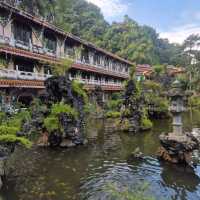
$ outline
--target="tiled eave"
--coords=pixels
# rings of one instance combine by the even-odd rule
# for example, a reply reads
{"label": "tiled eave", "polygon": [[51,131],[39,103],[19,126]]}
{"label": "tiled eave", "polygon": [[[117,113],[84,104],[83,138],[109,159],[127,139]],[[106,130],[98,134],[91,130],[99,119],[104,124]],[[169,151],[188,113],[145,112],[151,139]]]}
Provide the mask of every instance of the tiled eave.
{"label": "tiled eave", "polygon": [[39,89],[43,89],[45,88],[44,83],[43,81],[37,81],[21,80],[14,80],[4,79],[0,79],[0,87],[3,88],[28,88]]}
{"label": "tiled eave", "polygon": [[[29,51],[16,48],[8,46],[2,45],[0,47],[0,53],[2,52],[8,54],[9,54],[26,58],[32,59],[49,63],[58,63],[59,65],[59,59],[58,59],[54,57],[40,54],[34,53]],[[72,69],[77,69],[89,72],[92,72],[100,74],[107,75],[114,77],[125,79],[129,78],[126,75],[115,72],[113,72],[96,67],[85,64],[78,64],[74,63],[73,65],[72,63]]]}
{"label": "tiled eave", "polygon": [[9,54],[23,57],[32,59],[37,60],[38,60],[50,63],[59,63],[59,60],[54,57],[45,55],[39,54],[24,50],[8,46],[2,45],[0,47],[0,52],[6,53]]}
{"label": "tiled eave", "polygon": [[[22,80],[14,80],[4,79],[0,79],[0,87],[3,88],[22,88],[39,89],[45,89],[44,82],[45,81],[38,81]],[[122,87],[118,86],[110,86],[102,85],[101,87],[103,91],[121,91],[122,89]],[[83,87],[88,90],[95,90],[95,85],[87,84]]]}

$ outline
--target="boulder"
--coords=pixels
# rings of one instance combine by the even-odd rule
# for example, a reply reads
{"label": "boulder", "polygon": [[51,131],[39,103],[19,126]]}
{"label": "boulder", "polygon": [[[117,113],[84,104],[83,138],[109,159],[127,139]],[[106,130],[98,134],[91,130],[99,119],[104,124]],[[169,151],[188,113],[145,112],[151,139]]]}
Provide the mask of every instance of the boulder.
{"label": "boulder", "polygon": [[175,164],[182,163],[189,164],[189,166],[192,162],[192,152],[197,149],[199,148],[199,143],[195,137],[191,134],[189,133],[181,135],[179,135],[172,133],[166,134],[168,135],[163,134],[160,136],[160,140],[162,147],[158,150],[158,154],[157,154],[160,159],[173,163],[177,163]]}
{"label": "boulder", "polygon": [[77,145],[75,144],[70,140],[68,139],[63,139],[61,143],[60,142],[60,147],[65,148],[69,148],[74,147]]}

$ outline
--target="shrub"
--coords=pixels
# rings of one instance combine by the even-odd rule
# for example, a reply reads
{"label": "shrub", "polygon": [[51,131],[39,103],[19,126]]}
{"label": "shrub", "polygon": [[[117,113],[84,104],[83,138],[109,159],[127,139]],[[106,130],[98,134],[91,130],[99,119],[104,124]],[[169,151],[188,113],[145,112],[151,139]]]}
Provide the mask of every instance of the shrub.
{"label": "shrub", "polygon": [[145,117],[141,119],[141,129],[143,130],[147,130],[152,128],[153,124],[152,123],[148,118]]}
{"label": "shrub", "polygon": [[1,125],[0,128],[0,135],[16,135],[19,130],[19,128],[15,127],[9,127],[5,125]]}
{"label": "shrub", "polygon": [[2,123],[6,118],[6,114],[4,112],[0,112],[0,123]]}
{"label": "shrub", "polygon": [[200,96],[193,96],[189,98],[188,101],[189,106],[194,107],[200,107]]}
{"label": "shrub", "polygon": [[105,105],[106,110],[110,110],[115,111],[119,110],[120,106],[121,108],[122,100],[120,99],[116,100],[111,100],[107,101],[106,106]]}
{"label": "shrub", "polygon": [[62,59],[60,63],[58,64],[51,65],[53,74],[56,76],[64,76],[66,73],[70,68],[73,62],[71,61],[73,60],[67,59]]}
{"label": "shrub", "polygon": [[124,119],[121,121],[117,121],[116,124],[119,128],[120,130],[125,131],[129,131],[131,125],[130,124],[129,120],[128,119]]}
{"label": "shrub", "polygon": [[109,111],[106,113],[106,117],[109,118],[119,118],[121,116],[120,112],[114,111]]}
{"label": "shrub", "polygon": [[122,116],[125,117],[130,117],[131,115],[131,111],[129,109],[125,109],[124,111],[123,109]]}
{"label": "shrub", "polygon": [[8,126],[15,127],[19,129],[21,128],[23,121],[29,121],[31,119],[31,115],[29,111],[22,111],[12,116],[7,123]]}
{"label": "shrub", "polygon": [[152,91],[157,93],[161,91],[161,85],[158,83],[154,81],[148,80],[146,80],[143,84],[144,89],[148,90],[152,90]]}
{"label": "shrub", "polygon": [[61,102],[62,103],[53,104],[51,110],[51,115],[53,116],[57,116],[58,118],[59,114],[64,113],[66,113],[70,116],[74,118],[77,118],[78,116],[78,112],[73,108],[69,105],[67,104],[65,104]]}
{"label": "shrub", "polygon": [[59,130],[59,122],[58,117],[50,117],[52,116],[45,118],[44,121],[44,126],[48,131],[50,133],[54,131]]}
{"label": "shrub", "polygon": [[8,134],[6,135],[0,135],[0,142],[7,143],[17,143],[21,144],[27,148],[30,148],[32,145],[32,143],[27,139],[23,137],[17,137],[16,135]]}
{"label": "shrub", "polygon": [[88,98],[87,94],[83,88],[83,85],[77,81],[75,80],[73,80],[72,83],[72,89],[74,93],[78,96],[82,97],[85,103],[88,103]]}

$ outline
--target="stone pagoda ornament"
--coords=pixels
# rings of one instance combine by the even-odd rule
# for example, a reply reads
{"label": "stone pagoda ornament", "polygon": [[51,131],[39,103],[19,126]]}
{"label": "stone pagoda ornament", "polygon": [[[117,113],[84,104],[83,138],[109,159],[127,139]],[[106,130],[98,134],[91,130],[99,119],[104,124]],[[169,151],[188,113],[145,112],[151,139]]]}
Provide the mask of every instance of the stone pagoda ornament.
{"label": "stone pagoda ornament", "polygon": [[199,145],[199,144],[196,138],[190,133],[188,133],[184,132],[182,126],[183,126],[182,119],[182,114],[185,110],[184,106],[184,102],[183,100],[185,95],[181,88],[180,82],[176,80],[173,84],[171,89],[168,93],[168,95],[171,101],[171,105],[170,105],[169,109],[173,117],[173,130],[171,133],[165,134],[161,134],[160,137],[161,148],[159,149],[158,156],[161,159],[172,163],[179,164],[186,164],[190,165],[192,162],[192,154],[194,150],[198,149]]}

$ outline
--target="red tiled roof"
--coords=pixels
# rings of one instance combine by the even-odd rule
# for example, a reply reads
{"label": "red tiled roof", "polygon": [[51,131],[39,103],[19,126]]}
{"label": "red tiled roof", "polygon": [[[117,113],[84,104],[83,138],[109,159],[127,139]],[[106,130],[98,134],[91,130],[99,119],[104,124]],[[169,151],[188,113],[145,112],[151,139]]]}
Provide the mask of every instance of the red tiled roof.
{"label": "red tiled roof", "polygon": [[139,75],[149,76],[153,71],[152,67],[149,65],[137,65],[136,70],[136,74]]}

